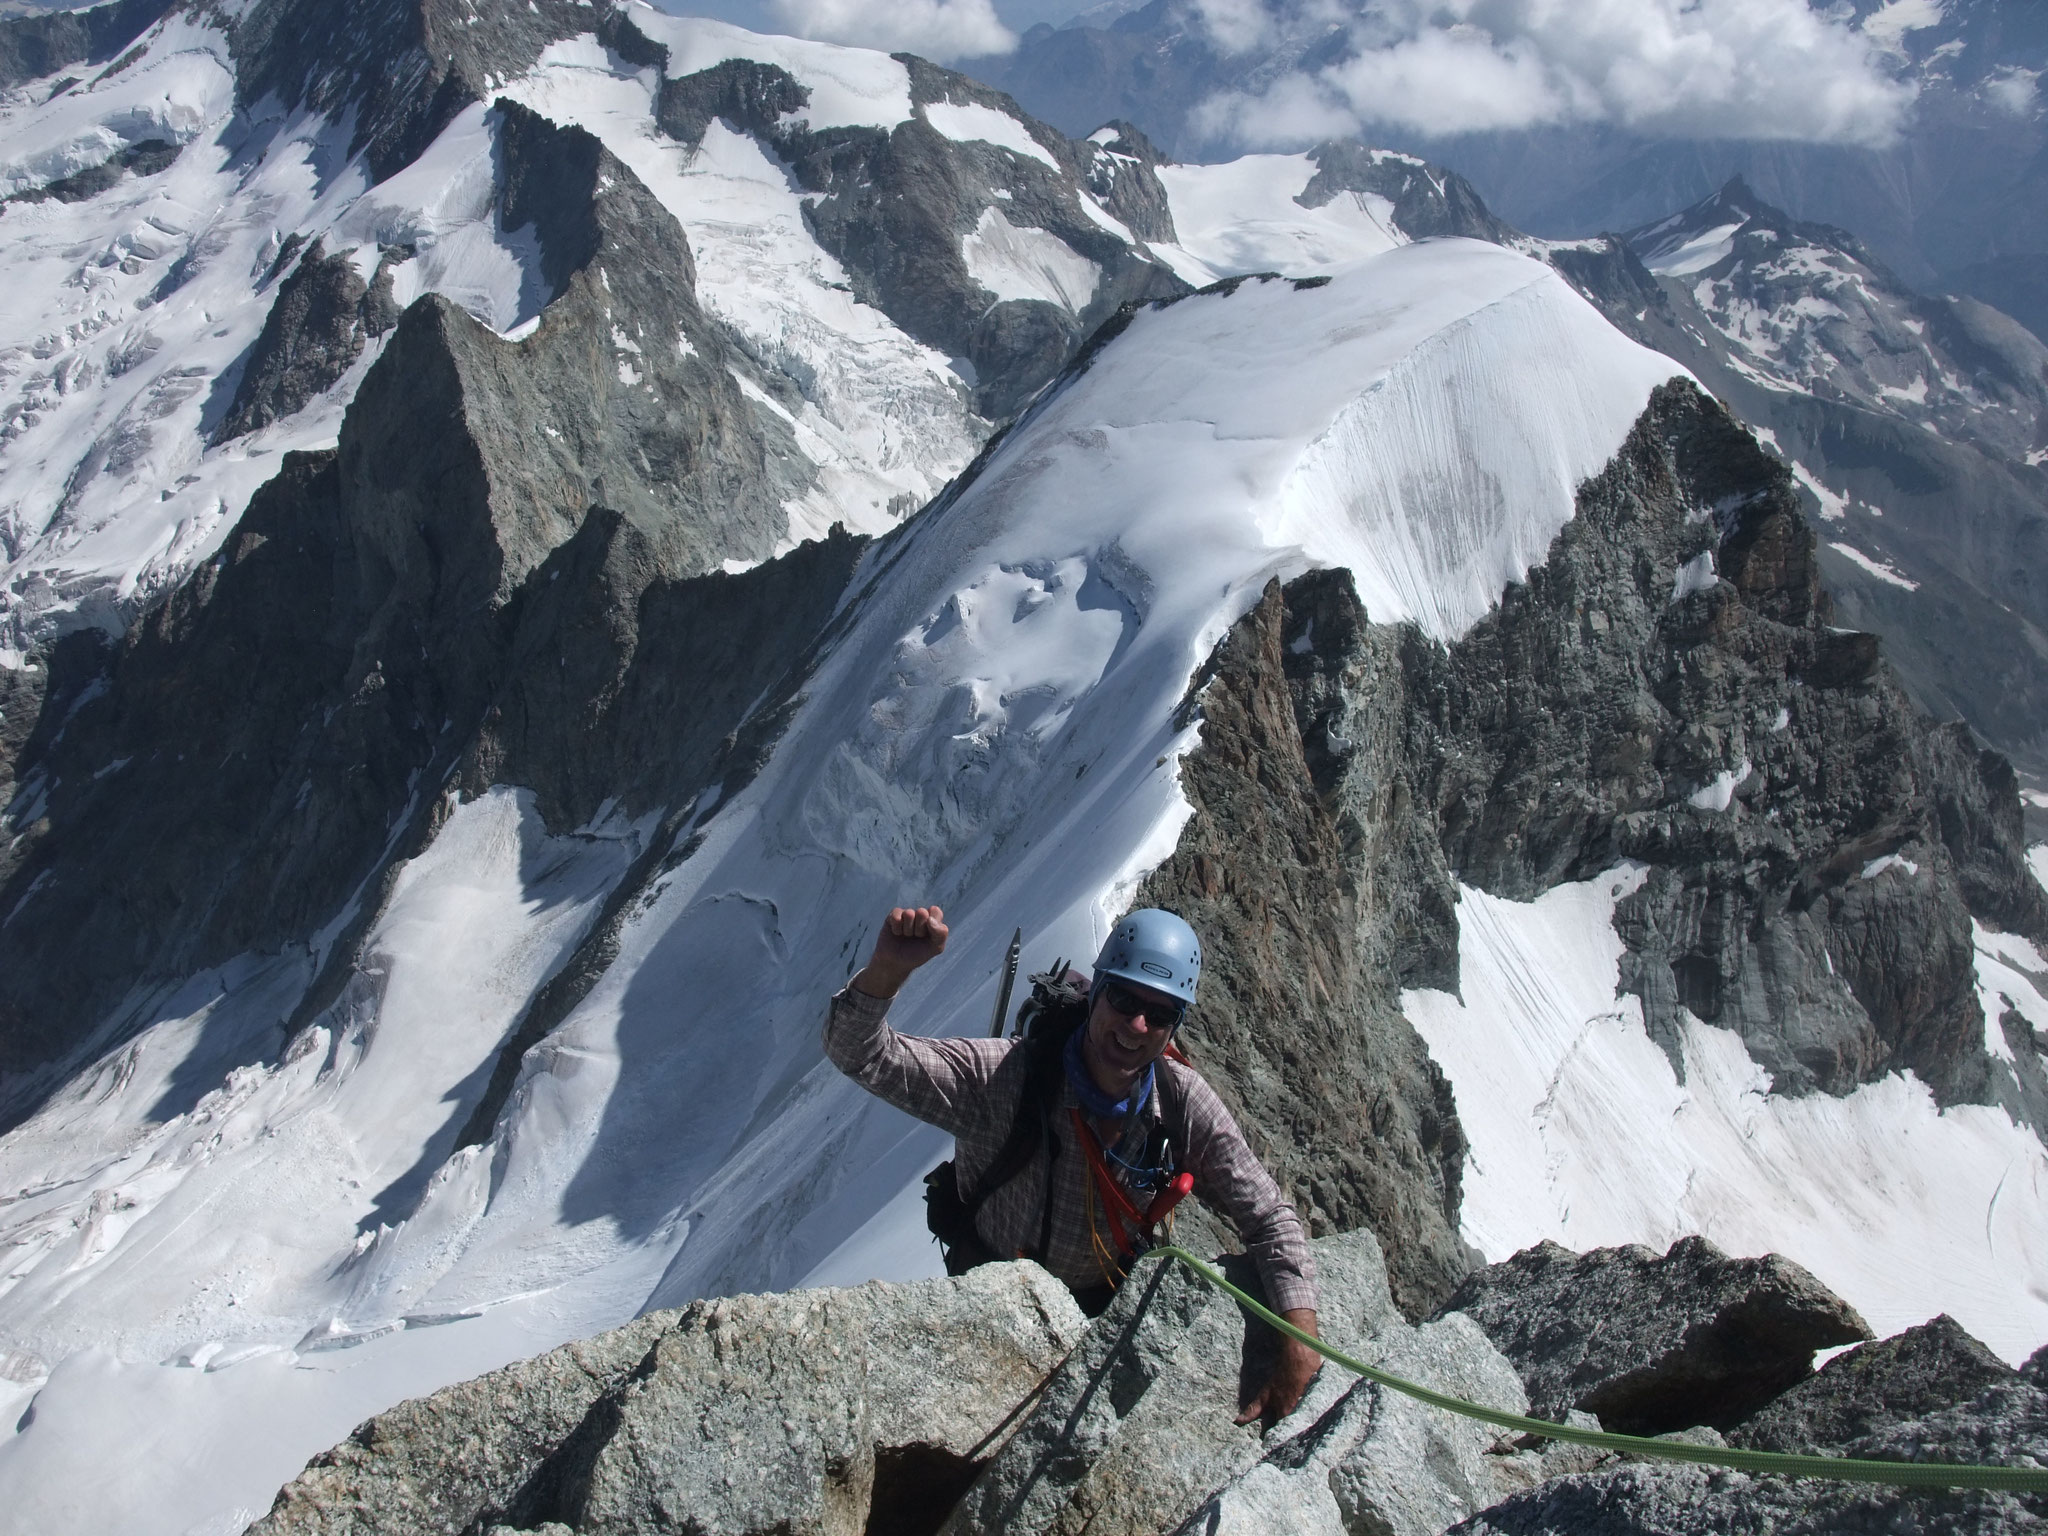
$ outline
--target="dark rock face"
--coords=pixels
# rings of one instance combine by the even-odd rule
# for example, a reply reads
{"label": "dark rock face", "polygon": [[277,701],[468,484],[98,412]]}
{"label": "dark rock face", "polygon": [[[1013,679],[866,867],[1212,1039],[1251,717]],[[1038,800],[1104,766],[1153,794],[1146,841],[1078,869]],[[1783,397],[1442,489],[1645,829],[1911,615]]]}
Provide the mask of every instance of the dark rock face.
{"label": "dark rock face", "polygon": [[679,837],[714,783],[722,800],[740,792],[759,770],[799,700],[797,688],[868,543],[838,529],[750,572],[677,578],[661,574],[645,540],[615,512],[594,508],[581,530],[535,575],[535,607],[507,660],[505,678],[458,778],[469,793],[499,782],[531,787],[550,826],[587,825],[608,797],[633,808],[670,808],[637,866],[623,879],[575,955],[538,993],[501,1048],[491,1077],[455,1145],[485,1141],[516,1082],[522,1057],[571,1013],[616,957],[621,923],[648,883],[691,851]]}
{"label": "dark rock face", "polygon": [[1084,141],[1095,148],[1086,163],[1087,185],[1099,202],[1141,240],[1174,241],[1176,237],[1169,203],[1155,170],[1167,160],[1134,124],[1114,119]]}
{"label": "dark rock face", "polygon": [[[607,770],[571,746],[604,685],[539,727],[535,676],[608,653],[615,677],[629,666],[648,584],[771,553],[786,528],[775,447],[731,377],[731,351],[697,309],[684,235],[629,171],[585,134],[504,108],[505,218],[536,223],[547,275],[562,286],[535,336],[509,344],[437,297],[409,309],[349,410],[337,452],[293,457],[256,499],[226,549],[129,635],[99,682],[53,705],[15,768],[22,781],[0,862],[0,899],[15,916],[0,934],[0,1066],[12,1076],[4,1118],[28,1111],[69,1052],[108,1045],[150,1022],[158,985],[251,950],[274,953],[344,916],[335,946],[306,965],[337,967],[375,909],[380,872],[420,847],[442,814],[439,787],[466,762],[514,760],[551,809],[595,808],[592,773]],[[606,574],[572,605],[544,600],[562,561],[589,561]],[[706,696],[717,743],[739,723]],[[766,651],[760,664],[778,677],[796,659],[787,649]],[[852,555],[844,540],[821,558],[842,573]],[[288,1029],[324,1003],[316,985]],[[650,688],[651,706],[678,703]]]}
{"label": "dark rock face", "polygon": [[1466,1278],[1446,1307],[1471,1317],[1515,1365],[1528,1388],[1534,1416],[1560,1419],[1572,1408],[1595,1414],[1608,1430],[1650,1436],[1701,1424],[1727,1429],[1809,1376],[1814,1351],[1871,1337],[1860,1316],[1799,1266],[1778,1256],[1732,1260],[1701,1237],[1684,1238],[1662,1257],[1642,1247],[1602,1249],[1581,1256],[1547,1241]]}
{"label": "dark rock face", "polygon": [[[1328,751],[1328,718],[1347,673],[1389,664],[1384,638],[1368,633],[1347,576],[1332,572],[1304,577],[1283,592],[1276,582],[1198,675],[1187,706],[1201,710],[1203,748],[1185,762],[1181,784],[1196,812],[1171,859],[1149,878],[1136,901],[1181,911],[1205,939],[1205,995],[1184,1033],[1185,1049],[1228,1103],[1315,1232],[1370,1226],[1386,1249],[1394,1299],[1412,1316],[1430,1312],[1470,1264],[1456,1232],[1465,1143],[1447,1082],[1399,1007],[1399,987],[1455,972],[1455,901],[1436,850],[1384,749],[1341,760]],[[1288,649],[1283,639],[1313,623],[1314,650]],[[1367,731],[1362,738],[1383,749],[1399,737]]]}
{"label": "dark rock face", "polygon": [[[327,256],[317,241],[282,284],[263,328],[247,360],[229,410],[212,437],[215,443],[228,441],[295,413],[340,379],[361,354],[372,328],[389,318],[369,304],[371,290],[348,255]],[[381,266],[378,274],[388,299],[390,279]]]}
{"label": "dark rock face", "polygon": [[339,8],[320,0],[258,0],[231,23],[239,102],[246,107],[273,93],[286,108],[309,106],[342,120],[355,113],[351,153],[364,152],[378,180],[409,164],[464,107],[489,98],[492,82],[511,79],[531,67],[550,43],[593,31],[622,53],[647,53],[648,45],[611,0],[533,0],[531,4],[470,6],[459,0],[361,0]]}
{"label": "dark rock face", "polygon": [[1661,268],[1660,255],[1698,244],[1716,232],[1729,232],[1704,254],[1719,256],[1671,277],[1749,365],[1818,399],[1934,425],[1947,441],[1976,442],[2001,459],[2019,460],[2040,443],[2044,407],[2048,409],[2048,348],[2022,326],[1969,297],[1924,297],[1913,292],[1846,230],[1799,220],[1763,201],[1738,176],[1701,204],[1623,236],[1652,268]]}
{"label": "dark rock face", "polygon": [[1297,200],[1309,208],[1322,207],[1344,191],[1384,196],[1394,205],[1394,220],[1400,230],[1412,239],[1456,236],[1509,245],[1517,233],[1493,215],[1464,177],[1410,155],[1368,148],[1354,140],[1332,140],[1308,151],[1319,168]]}
{"label": "dark rock face", "polygon": [[[2048,772],[2048,587],[2048,529],[2040,473],[2023,458],[2042,441],[2042,350],[2012,323],[1972,299],[1926,298],[1907,289],[1845,232],[1793,220],[1738,184],[1638,235],[1648,249],[1670,239],[1681,220],[1689,230],[1738,225],[1729,256],[1703,273],[1657,278],[1618,235],[1549,248],[1541,253],[1627,335],[1680,361],[1741,418],[1770,434],[1776,449],[1842,498],[1818,554],[1841,624],[1884,634],[1887,658],[1920,708],[1944,720],[1958,717],[2032,774]],[[1876,573],[1831,546],[1838,541],[1890,566],[1910,586]],[[1802,309],[1837,318],[1802,320]]]}
{"label": "dark rock face", "polygon": [[[1617,925],[1630,949],[1622,977],[1680,1071],[1679,1010],[1740,1033],[1782,1091],[1843,1090],[1893,1067],[1912,1067],[1946,1100],[1989,1097],[1972,969],[1970,912],[2031,935],[2048,933],[2048,904],[2024,867],[2005,770],[1949,731],[1923,722],[1880,657],[1875,637],[1837,630],[1786,471],[1689,384],[1664,386],[1614,462],[1580,492],[1579,515],[1559,536],[1547,561],[1447,653],[1411,645],[1411,763],[1437,818],[1447,861],[1466,882],[1519,900],[1632,859],[1650,866],[1644,885],[1617,910]],[[1969,840],[1982,827],[2003,828],[1989,849]]]}
{"label": "dark rock face", "polygon": [[2048,931],[2042,892],[2028,871],[2011,768],[1956,729],[1922,722],[1882,662],[1874,636],[1837,631],[1786,472],[1691,385],[1661,389],[1614,463],[1581,490],[1577,518],[1499,608],[1448,649],[1406,627],[1372,626],[1343,573],[1315,573],[1272,591],[1236,628],[1196,680],[1204,743],[1182,766],[1195,818],[1137,899],[1183,911],[1206,937],[1214,981],[1188,1028],[1189,1047],[1319,1230],[1367,1223],[1386,1242],[1396,1299],[1418,1315],[1443,1301],[1467,1264],[1455,1236],[1464,1140],[1447,1087],[1397,1008],[1401,987],[1456,988],[1456,881],[1522,900],[1636,859],[1650,871],[1616,914],[1628,950],[1621,978],[1681,1073],[1684,1014],[1739,1031],[1781,1091],[1847,1091],[1893,1067],[1911,1066],[1949,1100],[1995,1098],[2024,1114],[2032,1100],[1990,1076],[1974,983],[1971,917],[2031,935]]}
{"label": "dark rock face", "polygon": [[181,151],[178,145],[152,139],[127,145],[96,166],[8,196],[5,203],[32,203],[45,201],[76,202],[88,200],[116,186],[127,173],[145,177],[160,173],[174,163]]}
{"label": "dark rock face", "polygon": [[[910,55],[898,56],[910,73],[915,116],[892,129],[836,128],[813,133],[801,115],[809,94],[784,70],[750,61],[733,61],[663,84],[656,119],[667,134],[694,146],[715,119],[763,140],[807,194],[806,221],[820,243],[847,266],[857,297],[883,310],[910,335],[973,366],[976,411],[995,420],[1010,416],[1068,363],[1092,331],[1124,304],[1183,294],[1187,287],[1163,266],[1083,212],[1078,188],[1087,187],[1140,238],[1171,238],[1170,217],[1149,146],[1128,137],[1108,146],[1074,141],[1025,117],[1007,96]],[[1070,306],[1039,299],[997,298],[971,274],[964,251],[969,238],[1005,238],[998,225],[1054,238],[1097,270],[1094,290]],[[1010,116],[1053,164],[987,142],[950,140],[927,121],[923,108],[946,102],[980,106]]]}
{"label": "dark rock face", "polygon": [[0,19],[0,89],[48,76],[74,65],[101,65],[129,45],[170,9],[175,0],[117,0],[113,3],[82,10]]}
{"label": "dark rock face", "polygon": [[1810,1454],[1818,1450],[1836,1450],[1876,1432],[1937,1411],[1966,1405],[1990,1387],[2016,1379],[2013,1370],[1944,1314],[1894,1337],[1858,1347],[1839,1356],[1728,1433],[1730,1444],[1764,1450]]}
{"label": "dark rock face", "polygon": [[[1913,1536],[2007,1536],[2040,1531],[2048,1517],[2048,1497],[1967,1490],[1913,1490],[1767,1477],[1690,1466],[1636,1465],[1560,1478],[1514,1497],[1453,1528],[1456,1536],[1655,1536],[1708,1531],[1750,1536],[1825,1536],[1843,1532],[1882,1532]],[[1990,1387],[1963,1406],[1938,1411],[1845,1443],[1842,1453],[1861,1458],[2039,1466],[2048,1460],[2048,1396],[2027,1382],[2012,1381]]]}

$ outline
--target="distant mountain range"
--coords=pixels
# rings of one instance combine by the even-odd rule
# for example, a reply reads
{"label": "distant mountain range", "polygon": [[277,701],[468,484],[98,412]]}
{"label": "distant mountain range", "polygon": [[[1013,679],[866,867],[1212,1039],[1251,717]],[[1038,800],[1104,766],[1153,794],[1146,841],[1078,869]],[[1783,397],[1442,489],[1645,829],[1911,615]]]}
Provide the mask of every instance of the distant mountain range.
{"label": "distant mountain range", "polygon": [[[1903,138],[1884,149],[1769,141],[1668,139],[1597,125],[1476,133],[1432,139],[1392,125],[1365,129],[1371,140],[1413,151],[1464,173],[1501,217],[1533,233],[1564,238],[1640,226],[1708,195],[1732,176],[1742,176],[1761,198],[1804,219],[1849,228],[1908,284],[1922,291],[1967,291],[2048,332],[2048,115],[2033,80],[2048,64],[2048,7],[2016,0],[1928,0],[1907,6],[1875,0],[1845,0],[1857,23],[1882,39],[1892,71],[1920,91]],[[1257,91],[1282,75],[1338,62],[1353,44],[1327,8],[1266,3],[1276,23],[1276,41],[1236,54],[1219,47],[1191,0],[1154,0],[1137,8],[1097,7],[1064,28],[1034,27],[1013,56],[973,61],[962,67],[1012,93],[1029,110],[1074,134],[1114,116],[1131,120],[1175,157],[1208,158],[1235,150],[1205,137],[1193,118],[1202,102],[1219,91]]]}

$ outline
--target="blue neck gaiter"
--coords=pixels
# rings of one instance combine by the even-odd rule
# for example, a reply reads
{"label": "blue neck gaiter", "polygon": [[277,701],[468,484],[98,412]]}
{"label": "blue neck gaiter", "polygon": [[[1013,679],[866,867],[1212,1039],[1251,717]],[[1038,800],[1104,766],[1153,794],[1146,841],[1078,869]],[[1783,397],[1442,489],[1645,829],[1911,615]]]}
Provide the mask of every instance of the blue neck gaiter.
{"label": "blue neck gaiter", "polygon": [[1143,1107],[1152,1092],[1155,1067],[1150,1064],[1125,1099],[1113,1099],[1097,1086],[1088,1071],[1082,1056],[1082,1040],[1086,1025],[1069,1035],[1064,1052],[1064,1065],[1067,1078],[1086,1112],[1098,1119],[1122,1118],[1133,1114]]}

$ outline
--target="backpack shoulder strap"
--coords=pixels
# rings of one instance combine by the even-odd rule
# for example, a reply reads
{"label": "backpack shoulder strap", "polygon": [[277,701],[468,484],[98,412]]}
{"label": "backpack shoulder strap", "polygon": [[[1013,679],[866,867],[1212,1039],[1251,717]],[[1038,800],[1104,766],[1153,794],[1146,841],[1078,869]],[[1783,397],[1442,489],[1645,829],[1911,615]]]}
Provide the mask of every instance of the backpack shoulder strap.
{"label": "backpack shoulder strap", "polygon": [[971,1217],[992,1194],[1016,1177],[1048,1140],[1047,1122],[1056,1102],[1064,1071],[1062,1055],[1067,1039],[1082,1017],[1071,999],[1054,993],[1044,977],[1033,977],[1033,994],[1025,1009],[1030,1024],[1015,1049],[1027,1053],[1018,1103],[1004,1141],[972,1192],[961,1197]]}

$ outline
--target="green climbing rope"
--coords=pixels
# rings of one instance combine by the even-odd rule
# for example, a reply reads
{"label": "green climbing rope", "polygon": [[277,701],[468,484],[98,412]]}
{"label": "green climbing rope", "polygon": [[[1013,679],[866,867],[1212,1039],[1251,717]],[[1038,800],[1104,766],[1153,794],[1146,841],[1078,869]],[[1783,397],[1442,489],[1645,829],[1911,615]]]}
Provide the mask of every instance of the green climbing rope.
{"label": "green climbing rope", "polygon": [[1293,1326],[1183,1248],[1163,1244],[1146,1255],[1174,1259],[1273,1327],[1312,1348],[1328,1360],[1382,1386],[1459,1415],[1529,1435],[1647,1457],[1724,1467],[1746,1472],[1873,1483],[1920,1488],[1971,1488],[2015,1492],[2048,1492],[2048,1469],[2038,1468],[1885,1461],[1777,1453],[1701,1445],[1579,1428],[1489,1408],[1421,1386],[1362,1362]]}

